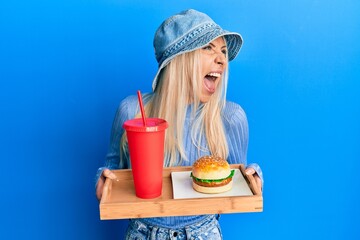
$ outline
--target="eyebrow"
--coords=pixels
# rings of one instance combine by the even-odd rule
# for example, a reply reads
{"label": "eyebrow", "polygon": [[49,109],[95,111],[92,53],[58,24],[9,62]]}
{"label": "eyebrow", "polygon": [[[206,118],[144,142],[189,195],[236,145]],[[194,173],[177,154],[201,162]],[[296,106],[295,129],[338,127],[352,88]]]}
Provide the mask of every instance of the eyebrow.
{"label": "eyebrow", "polygon": [[[209,43],[209,45],[213,46],[211,47],[216,47],[213,43]],[[221,49],[226,48],[226,45],[223,45],[221,48]]]}

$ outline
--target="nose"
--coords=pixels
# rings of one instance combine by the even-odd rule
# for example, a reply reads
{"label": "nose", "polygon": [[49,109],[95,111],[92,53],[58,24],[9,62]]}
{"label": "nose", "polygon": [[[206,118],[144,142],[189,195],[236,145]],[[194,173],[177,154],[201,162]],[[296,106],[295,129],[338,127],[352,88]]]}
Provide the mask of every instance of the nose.
{"label": "nose", "polygon": [[225,64],[226,58],[224,54],[223,53],[219,53],[216,55],[215,62],[216,64],[223,65]]}

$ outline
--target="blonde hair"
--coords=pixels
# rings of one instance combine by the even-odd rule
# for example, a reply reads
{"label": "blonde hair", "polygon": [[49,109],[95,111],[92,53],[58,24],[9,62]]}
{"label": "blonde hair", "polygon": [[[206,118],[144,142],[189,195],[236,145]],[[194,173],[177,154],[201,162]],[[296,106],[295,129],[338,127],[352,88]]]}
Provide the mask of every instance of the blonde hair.
{"label": "blonde hair", "polygon": [[[165,167],[179,165],[184,161],[188,161],[183,144],[183,137],[184,125],[188,104],[193,104],[192,118],[195,119],[191,129],[191,138],[193,143],[198,148],[200,156],[201,147],[200,144],[202,137],[206,138],[208,149],[212,155],[220,156],[226,159],[228,155],[228,146],[221,117],[221,113],[226,101],[227,69],[225,71],[216,91],[207,103],[201,104],[199,98],[202,88],[203,76],[201,76],[201,63],[199,60],[199,49],[191,52],[186,53],[176,56],[160,73],[157,87],[145,106],[146,116],[153,117],[164,118],[169,124],[165,138]],[[123,136],[121,145],[125,150],[126,138]]]}

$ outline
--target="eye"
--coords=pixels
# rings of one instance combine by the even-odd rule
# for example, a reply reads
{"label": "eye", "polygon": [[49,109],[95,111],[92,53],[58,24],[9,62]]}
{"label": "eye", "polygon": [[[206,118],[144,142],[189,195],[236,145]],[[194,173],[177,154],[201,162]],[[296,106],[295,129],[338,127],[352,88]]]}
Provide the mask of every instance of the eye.
{"label": "eye", "polygon": [[206,46],[201,49],[207,50],[211,50],[213,48],[209,45]]}
{"label": "eye", "polygon": [[227,54],[227,50],[225,49],[223,49],[222,52],[226,57]]}

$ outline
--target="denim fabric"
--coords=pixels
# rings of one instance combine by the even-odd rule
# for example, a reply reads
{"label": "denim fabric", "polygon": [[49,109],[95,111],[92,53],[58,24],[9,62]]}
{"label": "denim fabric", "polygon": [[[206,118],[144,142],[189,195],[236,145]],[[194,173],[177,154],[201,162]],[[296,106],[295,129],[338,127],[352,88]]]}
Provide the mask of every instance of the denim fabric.
{"label": "denim fabric", "polygon": [[188,239],[195,240],[222,240],[222,235],[217,215],[210,215],[205,219],[195,224],[186,226],[183,228],[174,229],[168,228],[164,228],[156,226],[149,225],[145,223],[140,220],[131,220],[126,234],[126,240],[184,240]]}
{"label": "denim fabric", "polygon": [[243,41],[241,35],[237,33],[228,31],[223,29],[217,24],[207,15],[201,12],[191,9],[183,11],[168,18],[160,25],[155,34],[153,42],[155,52],[155,56],[159,67],[153,82],[153,90],[155,90],[157,83],[157,77],[160,72],[175,56],[198,49],[205,46],[217,38],[223,36],[226,42],[229,61],[233,60],[237,55],[240,50]]}

